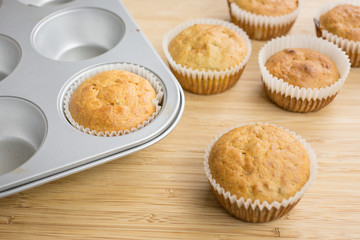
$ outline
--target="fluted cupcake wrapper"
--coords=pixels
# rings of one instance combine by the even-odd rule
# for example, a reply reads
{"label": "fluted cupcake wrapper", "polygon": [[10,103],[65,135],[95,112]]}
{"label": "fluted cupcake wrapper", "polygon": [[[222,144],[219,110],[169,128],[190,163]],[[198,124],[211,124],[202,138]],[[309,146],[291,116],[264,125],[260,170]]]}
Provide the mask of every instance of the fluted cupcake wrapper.
{"label": "fluted cupcake wrapper", "polygon": [[275,201],[269,204],[266,200],[260,204],[260,200],[253,201],[250,199],[239,198],[227,191],[213,179],[209,166],[208,159],[212,148],[217,140],[226,133],[232,130],[232,129],[247,125],[259,124],[272,125],[277,127],[276,125],[265,123],[251,123],[247,124],[239,124],[226,130],[214,138],[206,150],[204,158],[204,169],[212,190],[216,196],[221,206],[227,210],[232,215],[244,221],[251,222],[266,222],[274,220],[283,216],[289,212],[300,200],[315,179],[317,172],[317,160],[316,155],[309,143],[306,142],[302,137],[287,129],[280,127],[279,128],[283,129],[293,135],[304,147],[309,157],[310,165],[310,175],[308,180],[302,188],[293,196],[287,199],[283,199],[281,202]]}
{"label": "fluted cupcake wrapper", "polygon": [[[241,75],[251,54],[252,49],[250,39],[244,31],[232,23],[216,19],[195,19],[197,20],[192,20],[179,25],[165,34],[162,42],[163,50],[173,73],[183,88],[189,91],[199,94],[214,94],[223,92],[230,88],[237,82]],[[173,38],[177,36],[179,33],[196,24],[206,24],[223,26],[237,32],[245,41],[247,48],[247,54],[241,63],[229,69],[220,71],[207,71],[189,68],[175,62],[169,52],[168,47]]]}
{"label": "fluted cupcake wrapper", "polygon": [[229,10],[232,22],[237,25],[241,28],[244,29],[251,39],[261,40],[265,40],[284,35],[290,30],[296,19],[299,13],[302,4],[302,0],[298,0],[298,8],[294,11],[288,14],[280,16],[266,16],[254,14],[242,9],[237,5],[228,0]]}
{"label": "fluted cupcake wrapper", "polygon": [[314,20],[316,31],[317,36],[327,40],[335,44],[345,51],[349,57],[350,58],[351,66],[356,67],[360,67],[360,41],[355,41],[344,38],[341,37],[335,34],[329,32],[325,29],[321,29],[319,22],[319,20],[321,16],[335,7],[339,5],[348,4],[356,6],[360,6],[360,1],[356,0],[343,0],[335,3],[329,4],[320,9],[319,10],[316,14],[314,18]]}
{"label": "fluted cupcake wrapper", "polygon": [[[98,65],[87,70],[75,76],[71,79],[72,83],[67,90],[64,97],[64,101],[63,110],[69,122],[77,129],[85,133],[96,136],[103,136],[110,137],[119,136],[131,133],[136,131],[144,127],[154,120],[159,113],[161,109],[160,102],[161,104],[164,93],[159,79],[150,71],[141,66],[135,64],[127,63],[108,63],[106,64]],[[111,132],[98,132],[93,129],[85,128],[84,126],[80,125],[73,119],[69,110],[69,102],[71,97],[74,92],[80,85],[83,82],[87,79],[101,72],[109,71],[112,70],[122,70],[126,71],[131,72],[140,76],[149,81],[155,91],[157,96],[151,101],[155,107],[155,112],[147,120],[133,128],[122,131],[116,132],[115,131]]]}
{"label": "fluted cupcake wrapper", "polygon": [[[279,106],[287,110],[295,112],[307,112],[316,111],[324,107],[331,102],[342,87],[345,82],[350,70],[350,64],[348,56],[336,45],[323,39],[305,35],[293,35],[291,36],[284,36],[279,38],[273,39],[263,46],[259,53],[258,58],[259,65],[265,90],[269,98]],[[270,57],[276,53],[287,48],[305,48],[314,50],[319,52],[330,58],[335,64],[340,76],[339,80],[330,86],[323,88],[300,88],[274,76],[266,69],[265,64]]]}

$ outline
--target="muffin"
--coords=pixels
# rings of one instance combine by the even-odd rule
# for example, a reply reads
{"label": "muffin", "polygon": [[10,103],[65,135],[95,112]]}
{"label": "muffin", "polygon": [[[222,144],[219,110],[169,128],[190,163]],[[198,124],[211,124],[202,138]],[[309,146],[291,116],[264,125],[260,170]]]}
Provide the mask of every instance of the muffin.
{"label": "muffin", "polygon": [[339,5],[322,15],[320,17],[319,21],[320,25],[320,29],[325,29],[329,32],[343,38],[355,41],[360,41],[360,6],[358,6],[347,4]]}
{"label": "muffin", "polygon": [[310,112],[319,110],[324,107],[332,101],[340,90],[344,83],[349,72],[350,68],[349,60],[345,53],[333,44],[321,39],[309,36],[289,36],[272,40],[263,47],[259,54],[259,65],[265,90],[270,100],[286,110],[297,112]]}
{"label": "muffin", "polygon": [[327,6],[320,10],[314,20],[315,23],[317,36],[328,40],[336,44],[345,51],[349,55],[352,66],[356,67],[360,67],[360,5],[359,1],[342,1],[335,4]]}
{"label": "muffin", "polygon": [[240,77],[251,52],[251,44],[246,34],[240,29],[234,25],[221,20],[207,19],[199,19],[181,25],[166,34],[163,41],[163,48],[171,69],[183,88],[191,92],[199,94],[214,94],[222,92],[230,88],[237,82]]}
{"label": "muffin", "polygon": [[326,56],[312,49],[298,48],[287,48],[275,54],[268,59],[265,65],[266,69],[275,77],[282,79],[286,82],[296,87],[303,88],[324,88],[333,84],[340,78],[335,64]]}
{"label": "muffin", "polygon": [[285,1],[281,0],[253,0],[249,1],[243,0],[228,0],[230,16],[233,23],[244,29],[251,39],[261,40],[265,40],[284,35],[290,30],[296,19],[300,9],[301,0],[289,0]]}
{"label": "muffin", "polygon": [[230,3],[234,3],[240,8],[244,10],[257,15],[268,16],[279,16],[289,14],[294,11],[298,8],[298,0],[290,0],[286,1],[280,0],[254,0],[250,1],[246,0],[230,0]]}
{"label": "muffin", "polygon": [[[143,127],[153,120],[160,110],[159,101],[160,103],[163,94],[161,87],[154,76],[146,70],[135,65],[127,64],[110,64],[108,67],[100,66],[79,78],[67,92],[64,101],[64,110],[67,117],[72,124],[80,130],[93,135],[102,136],[117,136],[134,131]],[[136,69],[135,73],[130,71]]]}
{"label": "muffin", "polygon": [[247,51],[245,40],[238,34],[234,31],[225,27],[219,25],[201,24],[196,24],[180,32],[169,44],[169,52],[175,62],[189,68],[207,71],[219,71],[233,67],[240,63],[246,57]]}
{"label": "muffin", "polygon": [[242,220],[250,222],[264,222],[273,220],[286,214],[296,205],[314,178],[316,170],[316,160],[315,155],[308,144],[298,136],[274,125],[260,124],[249,124],[236,127],[228,131],[216,139],[209,147],[205,157],[205,170],[212,188],[220,203],[230,214]]}

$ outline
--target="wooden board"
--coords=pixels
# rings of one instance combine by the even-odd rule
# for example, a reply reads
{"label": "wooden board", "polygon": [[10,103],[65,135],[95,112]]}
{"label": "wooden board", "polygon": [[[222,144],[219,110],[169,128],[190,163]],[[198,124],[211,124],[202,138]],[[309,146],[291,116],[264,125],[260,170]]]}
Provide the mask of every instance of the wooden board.
{"label": "wooden board", "polygon": [[[353,68],[342,91],[330,105],[317,113],[298,114],[285,111],[272,104],[265,95],[261,82],[257,59],[258,50],[266,43],[261,41],[252,41],[253,51],[249,62],[239,82],[231,89],[225,93],[213,96],[202,96],[186,93],[186,107],[183,117],[178,126],[167,138],[145,150],[132,155],[71,176],[0,200],[0,239],[121,239],[238,239],[243,238],[266,239],[270,237],[323,239],[360,238],[360,68]],[[302,136],[310,143],[318,155],[319,165],[319,173],[314,183],[294,210],[284,218],[266,224],[253,224],[245,223],[230,216],[220,207],[212,193],[203,170],[203,160],[204,150],[214,136],[223,130],[238,123],[259,121],[273,123],[290,129]],[[227,5],[225,0],[123,0],[126,6],[158,52],[164,57],[161,47],[162,37],[168,30],[185,21],[197,18],[208,17],[229,20]],[[323,0],[304,0],[304,5],[299,17],[290,34],[306,34],[315,35],[312,19],[317,9],[329,1]]]}

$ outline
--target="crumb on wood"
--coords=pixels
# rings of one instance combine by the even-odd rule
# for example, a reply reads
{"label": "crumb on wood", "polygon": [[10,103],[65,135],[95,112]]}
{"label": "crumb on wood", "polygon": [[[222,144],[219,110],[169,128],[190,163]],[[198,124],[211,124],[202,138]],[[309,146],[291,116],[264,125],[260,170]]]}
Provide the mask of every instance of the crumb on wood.
{"label": "crumb on wood", "polygon": [[276,227],[275,229],[274,227],[274,232],[276,237],[281,237],[280,228]]}
{"label": "crumb on wood", "polygon": [[15,218],[15,216],[7,216],[7,224],[13,224],[13,222]]}

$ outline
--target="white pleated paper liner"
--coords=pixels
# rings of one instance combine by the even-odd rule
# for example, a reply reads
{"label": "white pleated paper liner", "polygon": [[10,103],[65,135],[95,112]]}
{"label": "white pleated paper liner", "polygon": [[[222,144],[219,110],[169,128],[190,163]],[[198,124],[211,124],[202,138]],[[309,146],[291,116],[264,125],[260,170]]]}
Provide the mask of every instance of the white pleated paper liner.
{"label": "white pleated paper liner", "polygon": [[[339,92],[345,82],[350,70],[350,63],[347,55],[336,45],[323,39],[312,36],[302,35],[293,35],[289,36],[284,36],[279,38],[273,39],[263,46],[259,53],[258,58],[259,65],[262,77],[262,80],[267,88],[272,92],[280,93],[286,97],[289,96],[293,98],[304,100],[321,100],[333,96]],[[335,64],[340,76],[339,80],[330,86],[323,88],[300,88],[274,76],[266,69],[265,64],[270,57],[276,53],[287,48],[305,48],[314,50],[319,52],[330,58]]]}
{"label": "white pleated paper liner", "polygon": [[[98,136],[104,136],[108,137],[119,136],[131,133],[136,131],[144,127],[154,120],[159,113],[161,109],[160,103],[161,103],[164,93],[160,82],[154,74],[145,68],[138,65],[127,63],[110,63],[108,64],[100,65],[92,68],[88,70],[76,78],[67,90],[65,94],[63,108],[65,115],[69,121],[74,127],[83,132],[91,135]],[[155,107],[155,112],[147,120],[135,127],[123,131],[115,132],[116,131],[110,132],[97,132],[96,130],[90,129],[80,125],[73,119],[69,110],[69,103],[71,96],[74,92],[80,85],[83,82],[87,79],[99,73],[112,70],[122,70],[130,72],[138,75],[149,81],[154,89],[156,93],[156,98],[153,99],[152,102]]]}
{"label": "white pleated paper liner", "polygon": [[[226,77],[233,76],[244,68],[251,54],[252,46],[249,38],[245,32],[233,23],[227,22],[222,20],[216,19],[204,18],[206,19],[197,19],[186,22],[179,25],[165,34],[162,43],[163,50],[166,57],[171,67],[180,74],[189,78],[191,77],[195,79],[195,78],[202,79],[202,81],[210,80],[214,79],[218,80]],[[242,62],[235,66],[225,70],[219,71],[207,71],[195,69],[190,68],[177,63],[175,61],[170,54],[168,47],[173,38],[177,36],[179,33],[196,24],[200,24],[219,25],[230,29],[234,31],[240,35],[245,41],[247,48],[247,53],[245,57]]]}
{"label": "white pleated paper liner", "polygon": [[[298,7],[292,12],[288,14],[279,16],[267,16],[255,14],[245,10],[241,9],[237,4],[232,2],[228,0],[231,16],[235,18],[240,25],[243,26],[251,37],[262,40],[272,37],[280,36],[284,34],[290,30],[292,24],[296,19],[299,14],[302,4],[302,0],[298,0]],[[258,28],[260,27],[264,28],[261,30]],[[289,27],[284,27],[289,25]],[[276,31],[278,32],[271,32]],[[262,31],[260,32],[256,31]]]}
{"label": "white pleated paper liner", "polygon": [[321,34],[318,33],[318,37],[321,37],[337,45],[342,49],[348,53],[352,66],[356,67],[360,67],[360,41],[356,41],[347,39],[327,31],[326,29],[322,29],[319,25],[320,16],[324,14],[329,11],[335,7],[339,5],[350,4],[348,5],[360,6],[360,1],[358,0],[344,0],[326,5],[320,9],[319,9],[314,18],[314,21],[318,21],[315,25],[317,29],[317,33],[320,30]]}
{"label": "white pleated paper liner", "polygon": [[[251,211],[255,211],[256,208],[259,209],[258,217],[259,219],[254,219],[254,222],[264,222],[264,217],[267,221],[276,219],[267,219],[265,212],[266,209],[271,212],[272,217],[277,215],[276,211],[282,208],[286,208],[297,203],[308,189],[315,179],[317,172],[317,160],[316,155],[314,151],[308,143],[300,136],[290,130],[279,127],[284,130],[288,132],[296,138],[304,147],[308,155],[310,163],[310,175],[308,180],[302,188],[293,196],[287,199],[283,199],[281,202],[275,201],[270,203],[266,201],[260,202],[260,200],[251,201],[251,199],[237,198],[237,196],[232,194],[228,191],[221,187],[212,176],[209,166],[208,159],[212,148],[218,139],[228,132],[236,128],[248,125],[253,125],[257,124],[262,125],[271,125],[277,127],[276,125],[265,123],[251,123],[247,124],[239,124],[228,129],[224,131],[213,139],[211,143],[208,147],[205,152],[204,159],[204,169],[209,182],[212,187],[214,191],[216,191],[221,198],[226,201],[230,201],[231,205],[231,209],[239,209],[243,207],[247,210]],[[247,213],[246,216],[251,215]],[[261,219],[263,220],[256,221]],[[235,212],[234,210],[231,211]]]}

